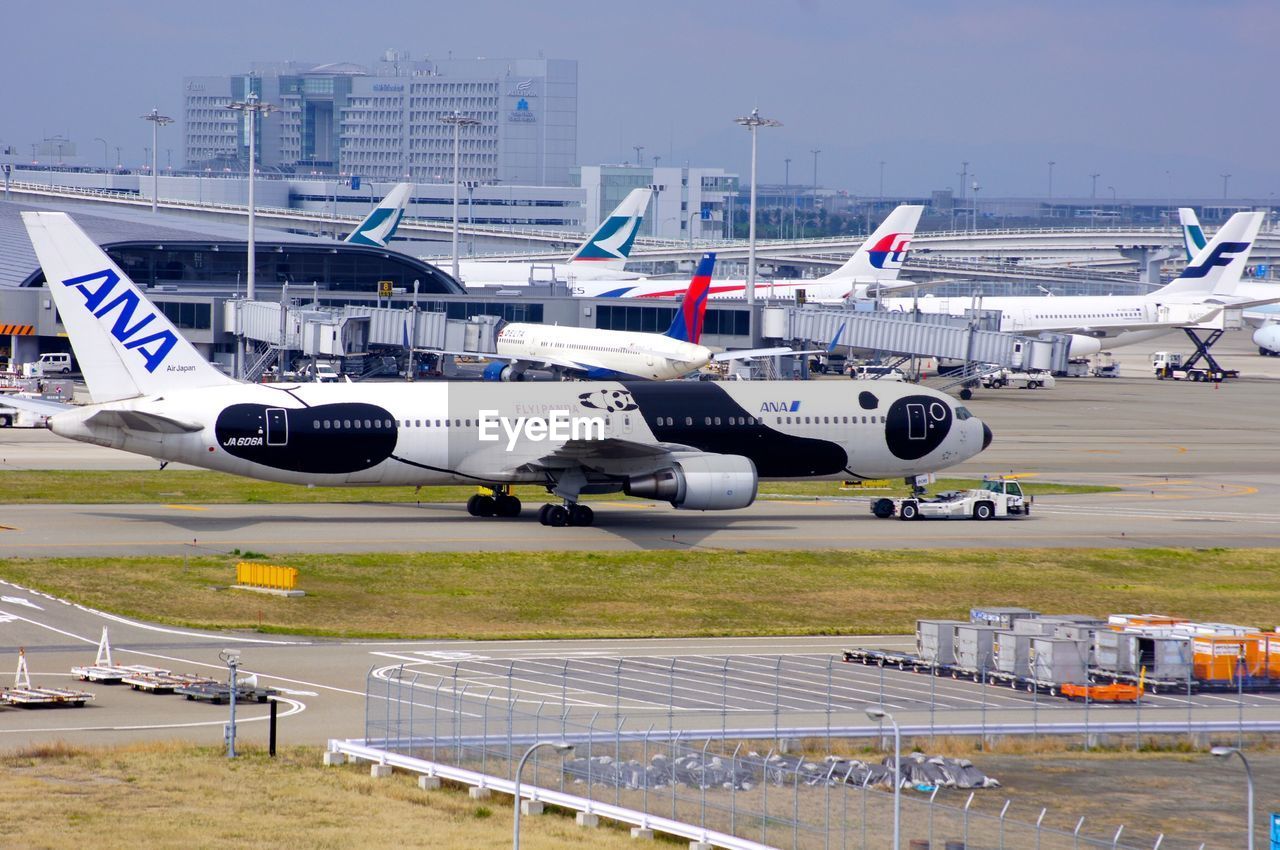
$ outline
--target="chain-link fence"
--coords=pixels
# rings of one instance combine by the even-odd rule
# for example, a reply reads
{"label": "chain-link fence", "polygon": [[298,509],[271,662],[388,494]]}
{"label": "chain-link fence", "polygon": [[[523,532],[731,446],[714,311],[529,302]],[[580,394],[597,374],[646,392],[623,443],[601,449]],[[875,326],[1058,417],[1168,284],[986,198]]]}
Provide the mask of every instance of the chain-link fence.
{"label": "chain-link fence", "polygon": [[[439,676],[392,666],[371,672],[367,685],[365,744],[385,751],[512,781],[519,761],[536,741],[566,741],[574,745],[574,753],[564,758],[544,748],[534,751],[521,776],[524,786],[568,793],[584,800],[583,809],[604,803],[782,848],[887,848],[892,844],[893,759],[860,760],[829,755],[837,738],[880,734],[861,711],[871,700],[859,702],[854,717],[847,706],[816,713],[784,706],[784,690],[780,684],[773,709],[755,713],[725,705],[701,709],[680,707],[671,682],[664,712],[645,705],[628,712],[621,695],[616,706],[576,704],[565,676],[558,699],[531,700],[496,676],[486,685],[455,675]],[[980,788],[980,772],[967,777],[939,760],[929,775],[936,778],[901,789],[901,847],[1035,848],[1039,850],[1076,850],[1080,847],[1202,849],[1198,841],[1127,832],[1118,824],[1091,824],[1063,813],[1018,811],[994,788]],[[993,709],[989,729],[999,730],[1001,709]],[[549,697],[556,683],[541,680],[540,686]],[[936,729],[957,725],[938,719]],[[657,699],[661,690],[649,687],[649,697]]]}

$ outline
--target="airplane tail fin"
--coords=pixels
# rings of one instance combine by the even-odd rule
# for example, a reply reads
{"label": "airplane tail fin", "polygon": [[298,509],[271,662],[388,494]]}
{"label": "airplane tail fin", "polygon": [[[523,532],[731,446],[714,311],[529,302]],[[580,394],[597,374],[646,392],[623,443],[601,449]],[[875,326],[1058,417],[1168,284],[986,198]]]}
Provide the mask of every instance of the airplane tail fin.
{"label": "airplane tail fin", "polygon": [[346,237],[345,242],[380,247],[386,247],[405,214],[405,210],[411,198],[414,183],[398,183],[355,229]]}
{"label": "airplane tail fin", "polygon": [[1179,217],[1183,235],[1187,262],[1190,263],[1195,257],[1197,253],[1205,247],[1206,239],[1195,212],[1190,208],[1179,208]]}
{"label": "airplane tail fin", "polygon": [[65,327],[94,402],[119,400],[177,389],[224,385],[235,382],[210,364],[108,256],[65,212],[22,212],[22,217],[45,275],[59,315]]}
{"label": "airplane tail fin", "polygon": [[1232,216],[1188,264],[1180,277],[1153,293],[1156,297],[1183,296],[1208,297],[1212,295],[1231,296],[1247,264],[1250,252],[1262,223],[1264,212],[1240,212]]}
{"label": "airplane tail fin", "polygon": [[569,263],[590,263],[595,267],[621,271],[625,265],[653,191],[646,188],[638,188],[631,191],[618,206],[577,250],[570,258]]}
{"label": "airplane tail fin", "polygon": [[871,278],[881,280],[895,280],[907,256],[909,245],[924,208],[918,205],[900,205],[892,211],[843,266],[819,280],[854,278]]}
{"label": "airplane tail fin", "polygon": [[712,253],[705,253],[700,260],[690,284],[671,325],[664,336],[696,344],[700,342],[716,255]]}

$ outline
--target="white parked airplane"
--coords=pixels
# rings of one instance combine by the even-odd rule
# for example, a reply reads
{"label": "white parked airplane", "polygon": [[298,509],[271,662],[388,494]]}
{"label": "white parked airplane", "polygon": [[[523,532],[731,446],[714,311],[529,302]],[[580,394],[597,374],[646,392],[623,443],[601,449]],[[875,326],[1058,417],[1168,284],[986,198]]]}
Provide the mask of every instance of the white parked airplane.
{"label": "white parked airplane", "polygon": [[868,388],[853,382],[679,382],[498,384],[476,383],[243,384],[214,369],[121,270],[65,213],[24,211],[22,215],[94,402],[81,408],[41,403],[56,435],[156,458],[261,479],[308,485],[481,485],[492,489],[467,503],[472,514],[516,516],[521,505],[507,490],[513,484],[542,484],[562,502],[544,505],[539,518],[546,525],[591,524],[591,509],[577,501],[581,494],[615,492],[667,501],[679,509],[716,510],[743,508],[753,503],[759,479],[874,479],[930,473],[972,458],[990,444],[991,430],[945,394],[897,382]]}
{"label": "white parked airplane", "polygon": [[493,354],[470,352],[445,352],[483,357],[493,362],[484,372],[485,380],[522,381],[528,368],[551,370],[560,374],[596,380],[607,379],[669,380],[686,376],[715,361],[739,360],[786,354],[802,355],[822,352],[809,351],[801,352],[783,347],[714,353],[700,342],[716,256],[704,254],[667,331],[663,334],[526,323],[508,323],[499,330]]}
{"label": "white parked airplane", "polygon": [[1239,280],[1261,223],[1262,213],[1238,213],[1224,225],[1178,279],[1151,293],[1133,296],[1034,296],[890,298],[883,301],[887,309],[962,316],[969,309],[1001,310],[1001,330],[1018,333],[1051,332],[1071,334],[1070,356],[1083,357],[1099,352],[1104,340],[1108,348],[1132,344],[1150,339],[1179,327],[1192,326],[1215,319],[1225,306],[1242,306],[1248,300],[1236,296]]}
{"label": "white parked airplane", "polygon": [[631,191],[619,205],[579,247],[566,263],[552,264],[525,261],[513,262],[466,260],[459,263],[460,282],[470,289],[495,286],[512,287],[542,282],[605,279],[616,280],[641,278],[641,274],[625,272],[624,268],[652,194],[651,189],[639,188]]}
{"label": "white parked airplane", "polygon": [[[1255,329],[1252,339],[1262,356],[1280,356],[1280,304],[1269,303],[1251,306],[1243,311],[1243,319]],[[1205,244],[1205,236],[1194,210],[1189,208],[1179,208],[1179,214],[1188,262]],[[1280,289],[1280,282],[1241,281],[1236,288],[1236,295],[1240,297],[1265,298]]]}
{"label": "white parked airplane", "polygon": [[414,187],[413,183],[398,183],[369,214],[343,241],[349,243],[382,247],[386,247],[403,218]]}
{"label": "white parked airplane", "polygon": [[[878,287],[883,291],[893,288],[906,257],[923,208],[917,205],[901,205],[893,210],[872,234],[840,268],[822,277],[811,279],[756,280],[756,297],[796,298],[797,290],[804,290],[807,302],[839,303],[851,298],[866,297],[869,291]],[[597,281],[577,281],[572,287],[574,294],[585,297],[654,298],[679,296],[684,290],[668,281],[646,279],[625,283],[613,283]],[[714,283],[709,291],[712,300],[745,298],[746,281],[742,280],[721,280]]]}

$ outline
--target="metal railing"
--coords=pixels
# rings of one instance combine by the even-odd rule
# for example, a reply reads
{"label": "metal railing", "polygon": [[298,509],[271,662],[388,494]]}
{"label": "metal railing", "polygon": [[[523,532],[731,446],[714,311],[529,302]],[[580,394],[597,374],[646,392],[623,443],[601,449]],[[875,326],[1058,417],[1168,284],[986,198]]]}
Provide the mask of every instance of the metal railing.
{"label": "metal railing", "polygon": [[[715,675],[705,677],[694,700],[689,676],[672,663],[665,683],[658,668],[644,670],[646,707],[623,703],[622,659],[615,668],[613,707],[599,695],[570,692],[570,663],[557,683],[543,664],[506,662],[506,688],[501,669],[487,672],[482,685],[467,681],[467,671],[428,673],[397,666],[372,670],[367,681],[364,739],[330,742],[330,748],[364,759],[511,793],[515,766],[528,747],[540,740],[566,740],[577,747],[571,759],[534,754],[521,786],[531,798],[721,846],[831,847],[888,848],[892,800],[878,755],[868,762],[832,755],[834,740],[853,737],[884,742],[887,727],[847,724],[878,696],[864,687],[854,697],[838,668],[830,669],[827,692],[800,694],[777,662],[773,694],[756,684],[754,698],[774,706],[757,710],[735,707],[728,658],[722,666],[721,706],[690,707],[716,701]],[[937,787],[924,791],[906,788],[903,800],[903,841],[960,841],[966,846],[1077,850],[1090,847],[1194,849],[1198,841],[1139,834],[1120,824],[1089,823],[1069,813],[1013,807],[997,790]],[[928,716],[896,704],[892,685],[878,694],[879,704],[893,707],[908,739],[954,735],[1074,734],[1095,742],[1099,736],[1135,734],[1135,747],[1154,734],[1227,734],[1280,729],[1280,719],[1231,719],[1215,708],[1170,705],[1136,710],[1097,705],[1066,709],[1032,703],[1032,710],[1000,708],[930,709]],[[534,678],[543,697],[534,702],[519,692],[516,682]]]}

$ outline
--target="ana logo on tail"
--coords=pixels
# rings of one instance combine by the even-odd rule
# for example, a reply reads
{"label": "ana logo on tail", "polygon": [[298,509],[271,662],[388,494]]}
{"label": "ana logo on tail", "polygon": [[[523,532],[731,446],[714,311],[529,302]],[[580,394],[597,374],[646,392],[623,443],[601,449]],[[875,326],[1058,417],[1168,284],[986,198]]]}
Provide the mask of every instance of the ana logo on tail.
{"label": "ana logo on tail", "polygon": [[1227,266],[1236,259],[1238,255],[1249,252],[1250,243],[1244,242],[1224,242],[1215,246],[1203,263],[1193,266],[1188,266],[1180,277],[1187,279],[1196,279],[1206,277],[1214,267]]}
{"label": "ana logo on tail", "polygon": [[[111,268],[65,280],[63,284],[78,291],[85,301],[85,308],[100,320],[119,307],[119,311],[109,332],[126,349],[136,350],[143,358],[147,371],[153,373],[164,361],[169,352],[177,345],[178,339],[175,333],[167,329],[140,337],[146,326],[156,318],[155,312],[149,312],[135,324],[129,325],[142,303],[140,295],[126,287],[113,299],[103,304],[122,279]],[[103,281],[96,289],[91,289],[89,285],[95,281]]]}
{"label": "ana logo on tail", "polygon": [[878,269],[895,269],[900,268],[905,260],[913,233],[898,233],[886,235],[868,250],[870,264]]}

